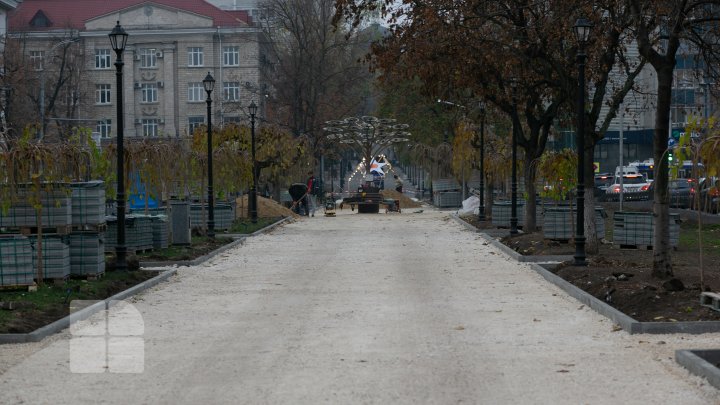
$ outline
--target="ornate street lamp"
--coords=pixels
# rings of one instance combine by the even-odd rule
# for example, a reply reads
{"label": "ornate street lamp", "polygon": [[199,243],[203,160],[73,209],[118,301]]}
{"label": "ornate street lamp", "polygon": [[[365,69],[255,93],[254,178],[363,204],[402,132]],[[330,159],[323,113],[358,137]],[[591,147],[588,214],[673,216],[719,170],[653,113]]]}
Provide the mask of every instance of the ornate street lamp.
{"label": "ornate street lamp", "polygon": [[577,166],[577,205],[576,234],[575,239],[576,249],[574,257],[574,264],[577,266],[587,266],[585,249],[584,218],[585,199],[584,168],[585,130],[584,124],[585,101],[585,65],[586,57],[585,48],[588,42],[593,25],[586,18],[581,18],[576,21],[574,31],[578,45],[577,61],[579,70],[578,77],[577,123],[577,135],[576,137],[578,161]]}
{"label": "ornate street lamp", "polygon": [[207,226],[208,228],[207,235],[210,239],[215,237],[214,224],[214,202],[213,179],[213,161],[212,138],[212,120],[211,107],[212,101],[211,94],[214,89],[215,84],[215,80],[209,72],[208,73],[203,81],[203,85],[207,95],[206,104],[207,102],[207,144],[208,176],[208,219]]}
{"label": "ornate street lamp", "polygon": [[512,128],[512,145],[511,190],[511,206],[510,229],[510,234],[514,235],[518,233],[517,224],[518,226],[517,207],[517,132],[519,123],[517,116],[517,80],[513,79],[510,84],[512,95],[513,113],[512,119],[513,123]]}
{"label": "ornate street lamp", "polygon": [[116,68],[116,78],[117,128],[117,237],[115,250],[116,254],[116,270],[121,271],[127,270],[126,254],[127,250],[125,243],[125,212],[126,202],[125,187],[124,164],[124,124],[123,101],[123,69],[124,63],[122,57],[127,41],[128,35],[118,22],[109,35],[112,48],[116,54],[116,60],[114,64]]}
{"label": "ornate street lamp", "polygon": [[252,177],[253,178],[250,193],[250,211],[251,221],[253,224],[257,223],[257,178],[258,174],[257,169],[256,153],[255,138],[255,119],[258,108],[253,99],[248,107],[248,109],[251,119],[251,147],[252,169],[253,170]]}
{"label": "ornate street lamp", "polygon": [[485,103],[481,101],[479,106],[481,118],[480,137],[480,184],[479,182],[480,193],[479,197],[480,201],[478,217],[478,221],[482,221],[486,220],[485,213],[485,206],[484,195],[485,185],[484,180],[485,176],[484,165],[484,139],[485,111]]}

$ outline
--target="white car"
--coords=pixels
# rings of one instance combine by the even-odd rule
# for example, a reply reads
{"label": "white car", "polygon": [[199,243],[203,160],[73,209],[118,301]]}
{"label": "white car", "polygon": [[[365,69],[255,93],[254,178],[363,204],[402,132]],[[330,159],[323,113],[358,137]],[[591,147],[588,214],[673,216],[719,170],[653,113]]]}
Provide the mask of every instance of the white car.
{"label": "white car", "polygon": [[[652,188],[652,182],[647,180],[642,174],[625,174],[622,179],[623,181],[623,200],[646,200],[651,198]],[[619,176],[616,176],[613,183],[606,190],[607,199],[613,200],[619,198],[620,191],[621,189]]]}

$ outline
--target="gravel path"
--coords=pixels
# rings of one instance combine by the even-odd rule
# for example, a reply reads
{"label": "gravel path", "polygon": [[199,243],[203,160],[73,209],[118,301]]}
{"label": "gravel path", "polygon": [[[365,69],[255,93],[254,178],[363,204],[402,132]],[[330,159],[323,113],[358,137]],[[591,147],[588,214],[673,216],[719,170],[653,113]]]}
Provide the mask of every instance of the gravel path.
{"label": "gravel path", "polygon": [[363,215],[344,210],[335,218],[306,218],[250,240],[201,266],[183,269],[169,281],[131,300],[144,319],[144,373],[135,374],[80,374],[70,372],[68,331],[39,343],[0,347],[0,404],[30,403],[87,404],[104,403],[381,403],[590,404],[631,403],[696,404],[720,403],[720,394],[703,380],[689,374],[672,360],[676,348],[716,348],[720,335],[631,335],[613,329],[612,322],[586,308],[540,277],[526,265],[514,262],[440,212]]}

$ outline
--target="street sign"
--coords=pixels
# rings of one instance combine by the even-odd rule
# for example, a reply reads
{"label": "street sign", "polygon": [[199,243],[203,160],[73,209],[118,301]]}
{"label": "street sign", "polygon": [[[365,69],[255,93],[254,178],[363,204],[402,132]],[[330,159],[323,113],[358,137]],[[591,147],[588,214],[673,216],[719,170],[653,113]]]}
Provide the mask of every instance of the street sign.
{"label": "street sign", "polygon": [[600,171],[600,166],[599,162],[593,162],[593,167],[594,173],[599,173]]}

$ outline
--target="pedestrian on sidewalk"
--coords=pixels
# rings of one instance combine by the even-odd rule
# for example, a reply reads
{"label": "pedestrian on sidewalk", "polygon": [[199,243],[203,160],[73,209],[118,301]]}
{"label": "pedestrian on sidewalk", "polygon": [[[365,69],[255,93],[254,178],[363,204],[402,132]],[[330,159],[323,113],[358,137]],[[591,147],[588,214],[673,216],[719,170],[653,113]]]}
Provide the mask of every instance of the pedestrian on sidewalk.
{"label": "pedestrian on sidewalk", "polygon": [[316,206],[314,198],[314,193],[316,182],[313,171],[308,171],[307,188],[307,192],[303,200],[303,204],[305,208],[305,215],[314,217]]}

